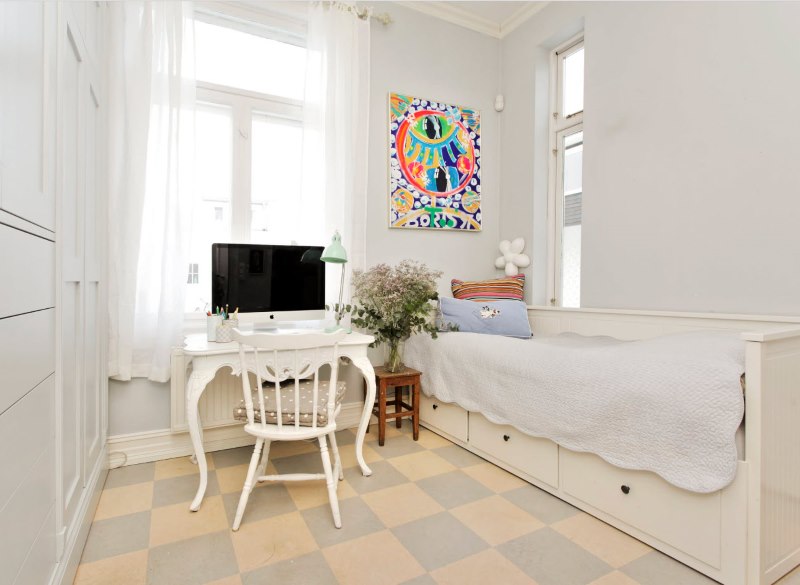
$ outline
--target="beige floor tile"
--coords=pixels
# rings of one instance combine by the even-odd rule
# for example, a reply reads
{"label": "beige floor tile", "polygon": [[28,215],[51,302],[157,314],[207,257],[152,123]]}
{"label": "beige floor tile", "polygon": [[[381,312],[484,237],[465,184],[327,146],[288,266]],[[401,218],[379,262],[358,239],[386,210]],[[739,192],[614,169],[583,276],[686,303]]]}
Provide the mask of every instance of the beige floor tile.
{"label": "beige floor tile", "polygon": [[150,543],[151,547],[186,539],[221,530],[229,529],[228,523],[221,496],[206,496],[198,512],[191,512],[185,502],[169,506],[157,508],[151,512]]}
{"label": "beige floor tile", "polygon": [[527,485],[524,481],[500,468],[488,462],[468,467],[461,469],[468,475],[496,493],[501,493]]}
{"label": "beige floor tile", "polygon": [[554,524],[552,528],[601,559],[614,568],[619,568],[646,554],[652,550],[649,546],[627,535],[595,518],[584,513],[580,513]]}
{"label": "beige floor tile", "polygon": [[84,564],[79,565],[73,585],[145,585],[147,581],[147,572],[148,550],[142,550]]}
{"label": "beige floor tile", "polygon": [[590,583],[589,585],[639,585],[639,583],[630,577],[618,571],[614,571]]}
{"label": "beige floor tile", "polygon": [[389,530],[371,534],[323,549],[323,555],[340,583],[351,585],[396,585],[425,573],[422,567]]}
{"label": "beige floor tile", "polygon": [[453,465],[440,456],[433,452],[426,450],[393,458],[389,460],[391,464],[411,481],[415,481],[448,472],[457,469]]}
{"label": "beige floor tile", "polygon": [[[169,478],[193,474],[199,474],[197,465],[191,462],[190,456],[164,460],[155,462],[155,480],[167,479]],[[206,453],[206,459],[209,471],[214,470],[214,466],[213,459],[210,453]]]}
{"label": "beige floor tile", "polygon": [[495,495],[452,509],[450,513],[493,546],[500,544],[542,528],[544,524],[539,520],[500,496]]}
{"label": "beige floor tile", "polygon": [[366,494],[361,497],[385,525],[390,528],[441,512],[444,508],[415,484],[407,483]]}
{"label": "beige floor tile", "polygon": [[241,575],[234,575],[225,578],[209,582],[203,585],[242,585]]}
{"label": "beige floor tile", "polygon": [[[312,508],[329,503],[328,495],[325,482],[321,481],[310,481],[308,482],[286,482],[285,486],[295,504],[299,510],[303,510]],[[358,495],[346,480],[338,481],[337,495],[340,502]]]}
{"label": "beige floor tile", "polygon": [[431,572],[433,579],[440,585],[484,585],[488,583],[494,583],[506,585],[536,585],[535,581],[529,577],[511,562],[494,549],[489,549],[476,554]]}
{"label": "beige floor tile", "polygon": [[220,493],[225,494],[235,492],[241,492],[247,473],[249,465],[247,464],[218,468],[216,471],[217,481],[220,489]]}
{"label": "beige floor tile", "polygon": [[[378,426],[377,418],[373,416],[369,429],[370,432],[365,435],[365,442],[374,442],[378,440]],[[393,424],[391,425],[387,421],[385,436],[386,439],[402,435],[401,430],[396,428]]]}
{"label": "beige floor tile", "polygon": [[318,549],[316,542],[300,513],[294,512],[269,518],[260,521],[243,524],[237,532],[231,532],[231,536],[240,571],[245,572],[266,565],[302,556]]}
{"label": "beige floor tile", "polygon": [[453,445],[453,443],[447,439],[427,429],[421,427],[418,442],[419,444],[427,449],[433,449]]}
{"label": "beige floor tile", "polygon": [[[220,468],[216,469],[216,475],[221,494],[234,493],[241,493],[249,466],[249,464],[244,464],[240,465]],[[271,461],[267,465],[266,474],[277,474],[277,471]]]}
{"label": "beige floor tile", "polygon": [[134,513],[149,510],[152,505],[154,482],[145,482],[122,487],[103,490],[95,513],[94,520],[100,520]]}
{"label": "beige floor tile", "polygon": [[[356,456],[354,446],[349,445],[344,448],[340,448],[340,458],[344,469],[347,469],[358,466],[358,462]],[[365,443],[362,452],[365,460],[369,465],[369,463],[382,460],[382,456],[374,449]]]}

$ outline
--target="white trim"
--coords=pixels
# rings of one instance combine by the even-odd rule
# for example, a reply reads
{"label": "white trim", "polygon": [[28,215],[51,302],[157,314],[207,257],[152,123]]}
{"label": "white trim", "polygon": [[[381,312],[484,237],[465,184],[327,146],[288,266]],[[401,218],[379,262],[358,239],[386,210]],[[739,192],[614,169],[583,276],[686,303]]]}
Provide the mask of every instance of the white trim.
{"label": "white trim", "polygon": [[64,548],[63,555],[59,554],[55,570],[50,582],[51,585],[68,585],[73,582],[84,548],[106,478],[108,469],[107,464],[107,446],[104,445],[96,461],[95,466],[85,488],[73,522],[69,527],[67,534],[56,532],[56,540],[64,538]]}
{"label": "white trim", "polygon": [[530,18],[545,8],[551,2],[547,1],[533,2],[526,4],[513,14],[500,25],[500,38],[503,38],[513,31]]}
{"label": "white trim", "polygon": [[[108,438],[107,446],[109,467],[112,468],[192,455],[194,451],[188,432],[174,433],[168,429],[112,436]],[[254,444],[254,438],[244,432],[242,423],[212,428],[204,428],[203,435],[205,453]],[[357,427],[363,410],[363,402],[344,403],[337,418],[337,428],[344,429]]]}
{"label": "white trim", "polygon": [[411,9],[494,38],[502,39],[528,19],[542,10],[550,2],[527,2],[506,20],[501,23],[477,15],[463,8],[457,7],[446,1],[401,1],[395,3]]}

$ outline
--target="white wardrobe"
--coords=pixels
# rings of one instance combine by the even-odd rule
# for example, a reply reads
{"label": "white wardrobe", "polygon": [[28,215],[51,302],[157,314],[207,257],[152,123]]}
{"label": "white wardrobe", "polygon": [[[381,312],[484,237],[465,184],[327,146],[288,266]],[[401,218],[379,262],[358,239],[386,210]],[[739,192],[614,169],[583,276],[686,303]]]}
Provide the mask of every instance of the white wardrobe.
{"label": "white wardrobe", "polygon": [[71,584],[105,476],[106,403],[105,274],[104,122],[102,39],[105,6],[94,2],[28,2],[15,0],[0,2],[0,475],[0,585],[48,585],[52,583]]}

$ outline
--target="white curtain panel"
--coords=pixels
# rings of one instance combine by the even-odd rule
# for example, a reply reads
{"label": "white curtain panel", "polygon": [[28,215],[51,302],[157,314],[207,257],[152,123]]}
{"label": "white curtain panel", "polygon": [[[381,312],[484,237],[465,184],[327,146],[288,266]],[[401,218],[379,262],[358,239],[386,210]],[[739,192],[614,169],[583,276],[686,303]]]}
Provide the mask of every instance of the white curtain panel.
{"label": "white curtain panel", "polygon": [[[369,78],[370,28],[368,15],[351,4],[336,2],[318,2],[310,5],[308,14],[307,61],[304,109],[304,149],[302,194],[304,201],[303,210],[307,232],[303,234],[304,241],[328,244],[335,230],[339,231],[348,254],[348,276],[345,280],[345,300],[349,299],[349,276],[354,268],[365,269],[366,258],[367,150],[368,115],[370,104]],[[328,265],[326,276],[326,298],[332,303],[338,299],[341,266]]]}
{"label": "white curtain panel", "polygon": [[109,373],[120,381],[143,376],[155,381],[167,381],[170,376],[171,347],[182,345],[185,289],[187,274],[187,252],[193,194],[192,175],[195,83],[194,70],[193,8],[191,2],[122,2],[109,4],[112,28],[110,54],[109,120],[110,124],[109,157]]}

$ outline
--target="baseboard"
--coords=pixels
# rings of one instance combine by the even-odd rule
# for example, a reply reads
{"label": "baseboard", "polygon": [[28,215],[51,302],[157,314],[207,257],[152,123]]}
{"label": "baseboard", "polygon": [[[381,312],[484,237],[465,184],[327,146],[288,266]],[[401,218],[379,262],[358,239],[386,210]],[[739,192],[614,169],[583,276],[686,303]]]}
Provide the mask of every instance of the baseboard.
{"label": "baseboard", "polygon": [[76,520],[65,536],[63,554],[57,564],[51,580],[51,585],[69,585],[73,583],[100,497],[106,478],[108,470],[107,463],[107,447],[104,447],[100,454],[87,484],[84,495],[79,504]]}
{"label": "baseboard", "polygon": [[[109,467],[112,468],[192,455],[193,449],[188,431],[175,433],[168,429],[128,434],[109,437],[107,442]],[[211,452],[254,444],[253,437],[243,432],[241,423],[237,422],[233,424],[204,429],[203,434],[205,452]],[[344,429],[358,426],[363,409],[363,402],[343,403],[337,419],[337,428]]]}

